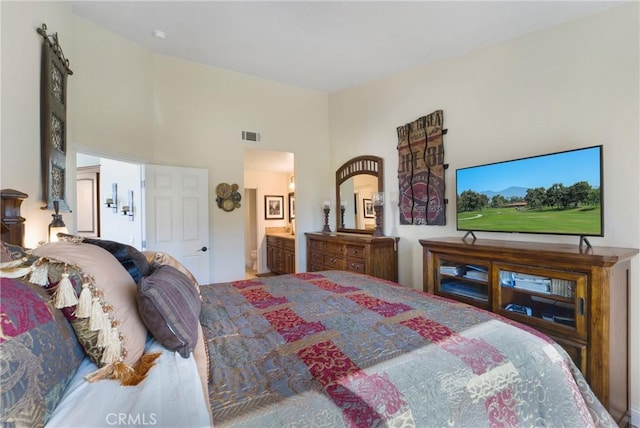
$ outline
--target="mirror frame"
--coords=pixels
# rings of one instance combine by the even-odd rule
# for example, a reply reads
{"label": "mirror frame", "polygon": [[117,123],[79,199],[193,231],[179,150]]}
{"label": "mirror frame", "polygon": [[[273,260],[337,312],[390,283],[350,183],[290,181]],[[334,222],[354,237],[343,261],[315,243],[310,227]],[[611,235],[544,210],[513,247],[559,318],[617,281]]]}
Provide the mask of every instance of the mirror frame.
{"label": "mirror frame", "polygon": [[[336,172],[336,228],[337,232],[342,232],[366,234],[372,235],[375,229],[350,229],[341,227],[340,196],[340,185],[348,179],[354,176],[364,174],[371,175],[377,177],[378,192],[384,192],[384,170],[383,159],[376,156],[367,155],[355,157],[344,163]],[[384,231],[384,217],[381,215],[381,224]]]}

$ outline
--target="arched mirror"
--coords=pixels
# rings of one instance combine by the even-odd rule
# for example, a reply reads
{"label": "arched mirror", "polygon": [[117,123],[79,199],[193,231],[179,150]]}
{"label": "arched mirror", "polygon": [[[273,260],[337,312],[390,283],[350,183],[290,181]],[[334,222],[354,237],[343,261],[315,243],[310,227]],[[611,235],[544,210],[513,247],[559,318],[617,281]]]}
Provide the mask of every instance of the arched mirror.
{"label": "arched mirror", "polygon": [[345,232],[369,234],[373,234],[376,227],[376,220],[373,205],[373,193],[384,191],[383,159],[375,156],[359,156],[344,163],[336,172],[336,227],[338,232]]}

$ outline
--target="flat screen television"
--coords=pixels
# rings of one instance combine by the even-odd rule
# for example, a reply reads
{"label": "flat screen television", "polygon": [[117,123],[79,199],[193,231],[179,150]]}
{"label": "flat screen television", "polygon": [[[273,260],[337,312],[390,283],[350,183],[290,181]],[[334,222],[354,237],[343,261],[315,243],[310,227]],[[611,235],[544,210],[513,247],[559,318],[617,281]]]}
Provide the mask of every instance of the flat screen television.
{"label": "flat screen television", "polygon": [[601,145],[457,169],[456,174],[456,214],[457,230],[471,232],[480,231],[572,235],[581,236],[581,242],[587,236],[603,236],[603,149]]}

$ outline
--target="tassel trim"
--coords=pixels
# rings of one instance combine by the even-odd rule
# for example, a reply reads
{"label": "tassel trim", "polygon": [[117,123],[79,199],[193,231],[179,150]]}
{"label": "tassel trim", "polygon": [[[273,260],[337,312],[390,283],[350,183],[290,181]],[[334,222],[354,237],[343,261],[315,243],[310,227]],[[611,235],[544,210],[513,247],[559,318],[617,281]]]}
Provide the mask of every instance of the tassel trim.
{"label": "tassel trim", "polygon": [[69,274],[65,272],[62,274],[62,278],[59,282],[56,290],[54,294],[55,300],[55,307],[59,309],[74,306],[78,304],[78,298],[71,282],[69,278]]}
{"label": "tassel trim", "polygon": [[105,348],[109,342],[109,340],[110,330],[105,329],[102,329],[98,330],[98,336],[96,346]]}
{"label": "tassel trim", "polygon": [[155,364],[156,360],[163,354],[160,352],[143,355],[136,365],[132,367],[121,361],[113,362],[85,376],[86,380],[91,383],[104,379],[117,380],[124,386],[134,386],[139,384],[146,378],[149,371]]}
{"label": "tassel trim", "polygon": [[134,386],[139,384],[146,378],[147,374],[155,364],[155,361],[163,354],[160,352],[143,355],[135,366],[131,375],[121,382],[125,386]]}
{"label": "tassel trim", "polygon": [[100,301],[99,297],[94,296],[92,299],[92,304],[90,314],[90,330],[93,331],[101,330],[106,328],[108,322],[103,311]]}
{"label": "tassel trim", "polygon": [[101,360],[101,364],[108,364],[116,362],[121,359],[121,344],[119,340],[119,335],[117,329],[112,326],[109,332],[105,331],[100,331],[104,334],[105,348],[104,348]]}
{"label": "tassel trim", "polygon": [[34,263],[32,271],[29,278],[29,282],[42,286],[48,285],[48,263],[45,259],[41,259]]}
{"label": "tassel trim", "polygon": [[78,318],[89,318],[91,314],[92,304],[92,295],[91,291],[89,287],[89,283],[83,282],[81,291],[80,295],[78,299],[78,303],[74,315]]}
{"label": "tassel trim", "polygon": [[85,379],[89,382],[95,382],[104,379],[120,380],[121,382],[125,379],[131,376],[131,372],[133,372],[133,368],[127,365],[124,362],[120,361],[111,363],[85,376]]}

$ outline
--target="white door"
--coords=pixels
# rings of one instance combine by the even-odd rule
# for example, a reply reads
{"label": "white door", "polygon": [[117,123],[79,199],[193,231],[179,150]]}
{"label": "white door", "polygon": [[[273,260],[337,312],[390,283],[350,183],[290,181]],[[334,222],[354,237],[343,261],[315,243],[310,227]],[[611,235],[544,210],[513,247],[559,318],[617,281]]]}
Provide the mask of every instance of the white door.
{"label": "white door", "polygon": [[209,284],[209,243],[208,184],[208,170],[204,169],[154,165],[143,165],[145,204],[144,246],[146,250],[167,253],[174,257],[193,273],[200,284]]}
{"label": "white door", "polygon": [[100,165],[96,166],[78,167],[76,173],[77,187],[76,196],[77,200],[76,205],[76,224],[77,234],[84,237],[97,238],[100,236],[100,208],[99,187]]}

